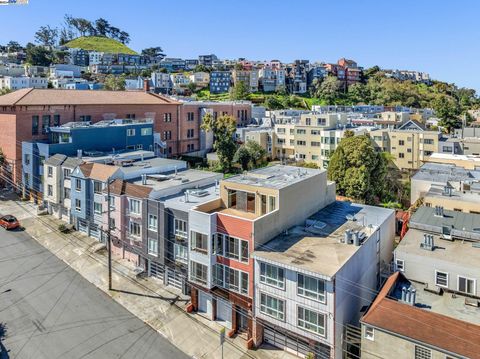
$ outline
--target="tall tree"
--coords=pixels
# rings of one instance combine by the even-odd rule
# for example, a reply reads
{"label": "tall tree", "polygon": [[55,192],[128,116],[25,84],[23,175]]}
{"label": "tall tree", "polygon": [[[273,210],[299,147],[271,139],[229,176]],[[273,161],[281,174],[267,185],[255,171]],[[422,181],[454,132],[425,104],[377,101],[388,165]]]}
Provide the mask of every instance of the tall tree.
{"label": "tall tree", "polygon": [[328,169],[328,178],[336,183],[338,193],[359,201],[363,201],[367,203],[376,203],[383,197],[385,188],[386,162],[382,155],[376,151],[372,142],[368,136],[363,135],[353,137],[343,138],[335,151],[331,157]]}
{"label": "tall tree", "polygon": [[315,97],[317,97],[323,100],[328,104],[335,104],[342,95],[342,84],[335,76],[329,76],[323,80],[318,88],[315,93]]}
{"label": "tall tree", "polygon": [[89,20],[82,18],[77,18],[76,20],[77,28],[81,36],[84,36],[88,34],[92,34],[92,32],[94,29],[94,28],[93,24]]}
{"label": "tall tree", "polygon": [[101,36],[106,37],[108,32],[109,32],[110,26],[109,22],[106,19],[100,18],[95,21],[95,28],[98,36]]}
{"label": "tall tree", "polygon": [[164,55],[162,48],[158,46],[159,47],[152,47],[146,48],[141,51],[141,54],[145,56],[149,56],[155,58],[161,58],[165,57],[165,53]]}
{"label": "tall tree", "polygon": [[53,55],[52,51],[42,46],[36,46],[30,43],[26,47],[26,60],[28,64],[39,66],[48,66],[52,63],[53,59]]}
{"label": "tall tree", "polygon": [[122,30],[119,34],[118,39],[121,43],[126,44],[128,44],[130,41],[130,36],[127,32],[123,31]]}
{"label": "tall tree", "polygon": [[6,46],[7,46],[7,51],[10,52],[16,52],[22,50],[22,47],[18,42],[14,41],[9,41]]}
{"label": "tall tree", "polygon": [[212,132],[214,137],[214,144],[213,146],[217,153],[221,167],[224,172],[230,172],[232,167],[232,163],[237,147],[236,143],[233,136],[236,130],[236,121],[234,117],[226,115],[220,116],[216,119],[208,112],[203,118],[201,129],[207,132]]}
{"label": "tall tree", "polygon": [[229,95],[231,100],[245,100],[248,98],[249,92],[248,86],[246,85],[244,81],[239,81],[230,89],[230,93]]}
{"label": "tall tree", "polygon": [[438,95],[434,100],[432,104],[436,114],[440,119],[440,125],[446,129],[449,134],[453,129],[461,127],[461,121],[459,117],[460,113],[460,109],[457,101],[453,98],[449,96],[445,95]]}
{"label": "tall tree", "polygon": [[55,45],[58,37],[58,29],[54,28],[52,28],[48,25],[46,26],[41,26],[39,30],[35,33],[35,41],[40,44],[44,46],[50,46],[50,47]]}
{"label": "tall tree", "polygon": [[248,140],[245,146],[249,153],[251,158],[252,163],[255,168],[264,163],[265,163],[267,155],[267,151],[257,142],[252,140]]}
{"label": "tall tree", "polygon": [[109,29],[108,34],[112,39],[119,40],[119,36],[121,31],[119,28],[111,26]]}
{"label": "tall tree", "polygon": [[234,161],[239,164],[241,165],[242,169],[244,171],[248,170],[251,159],[251,156],[249,150],[243,145],[237,149],[237,150],[234,157]]}

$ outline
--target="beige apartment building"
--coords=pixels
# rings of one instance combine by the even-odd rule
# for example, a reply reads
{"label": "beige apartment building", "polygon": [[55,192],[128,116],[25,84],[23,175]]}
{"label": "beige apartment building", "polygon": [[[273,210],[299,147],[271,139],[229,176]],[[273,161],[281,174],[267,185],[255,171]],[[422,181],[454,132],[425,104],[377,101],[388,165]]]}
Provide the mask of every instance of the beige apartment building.
{"label": "beige apartment building", "polygon": [[438,148],[439,142],[441,138],[441,132],[437,131],[431,131],[427,130],[420,124],[414,121],[407,121],[404,125],[397,129],[379,129],[371,131],[371,136],[375,143],[379,151],[388,152],[393,156],[393,160],[398,169],[403,170],[417,170]]}

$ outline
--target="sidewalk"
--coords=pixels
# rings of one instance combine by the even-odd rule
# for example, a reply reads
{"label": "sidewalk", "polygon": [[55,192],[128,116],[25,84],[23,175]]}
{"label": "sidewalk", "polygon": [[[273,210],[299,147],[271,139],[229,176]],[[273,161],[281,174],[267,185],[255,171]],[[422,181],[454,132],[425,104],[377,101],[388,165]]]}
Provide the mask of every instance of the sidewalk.
{"label": "sidewalk", "polygon": [[[33,204],[14,200],[1,200],[0,205],[0,214],[9,213],[17,216],[28,233],[51,252],[75,270],[87,280],[103,291],[128,310],[160,333],[186,354],[195,358],[221,358],[221,349],[219,343],[219,331],[221,327],[218,323],[205,319],[198,315],[190,315],[184,310],[188,299],[174,288],[166,287],[159,281],[153,278],[146,278],[136,279],[131,267],[126,262],[114,260],[112,277],[114,290],[108,291],[108,276],[106,250],[95,252],[95,247],[98,247],[98,241],[78,232],[65,235],[58,232],[58,225],[63,222],[48,215],[42,216],[36,216]],[[245,341],[241,338],[227,339],[224,345],[224,358],[240,358],[287,359],[296,357],[288,353],[269,346],[262,347],[254,351],[246,349]]]}

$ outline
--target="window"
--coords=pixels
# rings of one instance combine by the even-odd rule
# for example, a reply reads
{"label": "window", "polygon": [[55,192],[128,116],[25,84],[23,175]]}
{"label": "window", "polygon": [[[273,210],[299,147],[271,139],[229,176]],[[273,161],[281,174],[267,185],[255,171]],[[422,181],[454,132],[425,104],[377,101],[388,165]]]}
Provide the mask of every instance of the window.
{"label": "window", "polygon": [[94,193],[96,194],[100,194],[102,193],[102,189],[103,185],[102,182],[98,181],[94,181]]}
{"label": "window", "polygon": [[70,179],[71,171],[70,169],[63,169],[63,173],[64,179]]}
{"label": "window", "polygon": [[260,282],[277,287],[283,289],[285,288],[285,284],[284,271],[283,269],[266,263],[260,263]]}
{"label": "window", "polygon": [[90,122],[91,120],[91,116],[89,115],[81,115],[83,116],[79,116],[79,120],[82,122]]}
{"label": "window", "polygon": [[326,297],[325,294],[325,282],[322,280],[307,276],[302,274],[298,274],[297,281],[297,293],[298,295],[322,302],[325,302]]}
{"label": "window", "polygon": [[192,231],[191,232],[191,249],[206,254],[208,251],[208,236],[204,234]]}
{"label": "window", "polygon": [[263,215],[267,213],[267,195],[263,195],[263,193],[260,197],[261,201],[261,215]]}
{"label": "window", "polygon": [[174,230],[175,236],[185,239],[188,237],[187,226],[187,222],[179,219],[175,219],[174,222]]}
{"label": "window", "polygon": [[424,139],[423,142],[425,144],[433,144],[434,142],[434,140],[432,139]]}
{"label": "window", "polygon": [[234,237],[227,236],[226,238],[225,245],[225,257],[226,257],[238,260],[239,258],[239,239]]}
{"label": "window", "polygon": [[304,129],[297,129],[296,133],[299,134],[306,134],[306,130]]}
{"label": "window", "polygon": [[142,128],[141,131],[141,136],[147,136],[152,135],[152,128],[148,127],[149,128]]}
{"label": "window", "polygon": [[135,119],[136,117],[136,115],[134,114],[126,114],[126,119]]}
{"label": "window", "polygon": [[137,237],[140,237],[141,235],[141,227],[139,223],[132,221],[130,221],[129,224],[129,229],[130,235]]}
{"label": "window", "polygon": [[415,345],[415,359],[431,359],[431,350],[427,348],[421,347],[417,345]]}
{"label": "window", "polygon": [[467,294],[471,295],[475,295],[475,280],[473,279],[468,278],[460,276],[458,276],[458,291]]}
{"label": "window", "polygon": [[48,196],[53,196],[53,187],[52,185],[48,185],[47,188],[47,192]]}
{"label": "window", "polygon": [[75,202],[75,207],[76,211],[81,211],[81,201],[78,199],[76,199]]}
{"label": "window", "polygon": [[48,129],[50,126],[50,115],[43,115],[42,118],[42,134],[46,134]]}
{"label": "window", "polygon": [[156,215],[149,214],[148,219],[148,229],[156,232],[158,227],[158,219]]}
{"label": "window", "polygon": [[304,146],[306,145],[306,141],[303,141],[297,140],[296,143],[298,146]]}
{"label": "window", "polygon": [[404,156],[405,158],[404,153],[399,153],[398,156],[400,158],[404,158]]}
{"label": "window", "polygon": [[320,147],[321,145],[321,143],[317,141],[312,141],[311,144],[312,147]]}
{"label": "window", "polygon": [[311,125],[311,118],[306,118],[305,121],[306,121],[306,125],[309,126]]}
{"label": "window", "polygon": [[399,140],[399,146],[403,146],[405,144],[404,141],[405,140]]}
{"label": "window", "polygon": [[130,199],[129,202],[129,207],[130,213],[135,214],[140,214],[140,201],[135,199]]}
{"label": "window", "polygon": [[110,218],[110,224],[109,226],[111,230],[115,230],[116,229],[115,222],[115,218]]}
{"label": "window", "polygon": [[76,179],[75,186],[76,191],[81,191],[81,181],[80,179]]}
{"label": "window", "polygon": [[365,326],[364,333],[364,337],[369,340],[374,341],[374,328],[369,326]]}
{"label": "window", "polygon": [[127,129],[127,136],[135,136],[135,129]]}
{"label": "window", "polygon": [[164,113],[164,122],[171,122],[172,120],[172,114],[170,113]]}
{"label": "window", "polygon": [[187,121],[194,121],[194,112],[188,112],[187,115]]}
{"label": "window", "polygon": [[275,210],[276,208],[276,197],[274,196],[269,196],[269,212],[271,212]]}
{"label": "window", "polygon": [[51,178],[52,176],[53,178],[53,168],[52,166],[48,166],[47,169],[47,177]]}
{"label": "window", "polygon": [[69,188],[64,187],[64,199],[70,199],[70,197],[71,189]]}
{"label": "window", "polygon": [[399,271],[403,272],[404,270],[404,260],[398,259],[397,259],[395,263],[396,269],[398,271]]}
{"label": "window", "polygon": [[282,300],[273,297],[263,293],[261,293],[260,297],[260,312],[264,314],[283,321],[285,317],[285,302]]}
{"label": "window", "polygon": [[253,193],[247,193],[247,212],[254,213],[255,213],[255,194]]}
{"label": "window", "polygon": [[307,309],[299,306],[297,312],[298,315],[297,322],[298,327],[305,329],[305,330],[313,332],[320,335],[325,336],[325,315]]}
{"label": "window", "polygon": [[194,129],[188,129],[187,132],[187,138],[193,138],[194,136]]}
{"label": "window", "polygon": [[207,266],[204,265],[193,261],[191,261],[190,264],[190,276],[192,280],[205,285],[207,284],[207,275],[208,271]]}
{"label": "window", "polygon": [[39,116],[32,116],[32,135],[38,135],[39,125]]}
{"label": "window", "polygon": [[175,243],[174,246],[174,257],[175,261],[179,261],[183,263],[186,263],[188,258],[187,255],[187,247],[185,246],[183,246],[177,243]]}
{"label": "window", "polygon": [[158,256],[158,240],[149,238],[148,241],[148,254],[155,256]]}
{"label": "window", "polygon": [[240,250],[241,258],[240,258],[242,262],[247,262],[248,264],[249,256],[249,246],[248,241],[241,240],[240,243]]}
{"label": "window", "polygon": [[94,213],[97,214],[101,214],[102,212],[102,204],[97,202],[94,202]]}
{"label": "window", "polygon": [[25,166],[26,165],[30,165],[30,156],[29,154],[25,154],[24,157]]}
{"label": "window", "polygon": [[53,126],[54,126],[58,127],[60,124],[60,115],[54,115],[53,118]]}
{"label": "window", "polygon": [[435,284],[438,286],[444,287],[448,287],[448,273],[437,271],[435,271]]}

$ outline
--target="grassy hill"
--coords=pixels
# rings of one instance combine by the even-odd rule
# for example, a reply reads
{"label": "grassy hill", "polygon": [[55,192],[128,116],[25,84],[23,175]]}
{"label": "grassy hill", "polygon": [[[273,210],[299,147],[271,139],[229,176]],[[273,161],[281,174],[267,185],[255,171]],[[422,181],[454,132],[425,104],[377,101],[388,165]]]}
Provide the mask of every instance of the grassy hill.
{"label": "grassy hill", "polygon": [[85,36],[74,39],[64,45],[70,48],[79,48],[87,50],[111,53],[136,54],[137,53],[125,45],[116,40],[110,38],[94,36],[90,36],[86,37]]}

